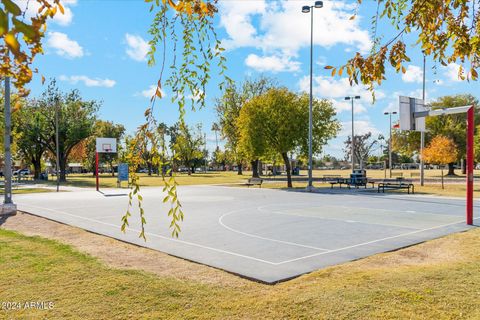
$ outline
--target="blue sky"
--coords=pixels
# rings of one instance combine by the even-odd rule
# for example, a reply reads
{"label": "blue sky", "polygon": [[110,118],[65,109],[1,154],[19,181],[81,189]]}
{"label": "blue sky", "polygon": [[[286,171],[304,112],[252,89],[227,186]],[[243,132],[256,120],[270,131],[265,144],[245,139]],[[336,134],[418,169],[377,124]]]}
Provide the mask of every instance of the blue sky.
{"label": "blue sky", "polygon": [[[45,40],[45,54],[36,60],[36,66],[47,79],[56,78],[61,89],[66,90],[77,88],[85,98],[104,101],[99,118],[124,124],[130,133],[143,121],[143,112],[148,105],[152,87],[157,81],[160,66],[148,67],[145,56],[149,35],[147,31],[153,16],[149,11],[149,5],[140,0],[120,1],[64,0],[65,14],[59,15],[50,23]],[[406,74],[395,74],[392,69],[387,72],[387,79],[377,91],[377,100],[375,104],[371,104],[371,94],[362,87],[350,87],[346,78],[330,77],[330,72],[324,69],[324,65],[341,65],[357,51],[367,52],[371,44],[370,19],[375,10],[372,1],[364,1],[356,19],[348,20],[355,10],[355,1],[325,1],[323,9],[314,9],[314,96],[333,100],[338,113],[338,117],[345,129],[325,149],[325,153],[343,157],[342,146],[351,125],[351,106],[342,99],[346,95],[360,95],[362,99],[355,104],[355,125],[359,133],[371,132],[375,134],[388,133],[388,123],[383,111],[398,109],[398,94],[421,98],[422,62],[420,50],[412,45],[407,48],[413,61],[408,65]],[[301,7],[314,1],[219,0],[219,13],[215,21],[219,36],[227,49],[228,75],[238,81],[263,74],[277,79],[279,83],[295,91],[308,90],[310,30],[310,16],[301,12]],[[427,58],[427,100],[448,94],[465,93],[475,94],[474,89],[478,89],[478,83],[460,82],[456,76],[457,64],[432,69],[433,65]],[[188,114],[187,121],[192,124],[201,122],[207,135],[208,149],[213,150],[215,146],[215,135],[209,130],[216,117],[213,107],[215,98],[220,95],[217,85],[219,80],[214,78],[206,93],[207,108]],[[169,103],[169,89],[165,88],[167,96],[157,107],[159,120],[171,124],[176,121],[178,115],[175,106]],[[44,91],[38,74],[30,85],[33,97]],[[381,28],[385,41],[392,37],[391,28],[382,24]],[[408,36],[405,40],[414,44],[414,36]],[[23,0],[16,3],[25,4]]]}

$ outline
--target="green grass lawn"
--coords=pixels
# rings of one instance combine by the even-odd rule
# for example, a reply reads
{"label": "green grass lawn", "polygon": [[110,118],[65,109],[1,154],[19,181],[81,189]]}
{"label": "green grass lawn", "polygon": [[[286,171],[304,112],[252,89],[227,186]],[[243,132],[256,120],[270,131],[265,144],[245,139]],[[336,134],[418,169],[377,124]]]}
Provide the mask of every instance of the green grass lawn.
{"label": "green grass lawn", "polygon": [[[12,190],[13,194],[19,194],[36,193],[51,192],[55,190],[44,188],[15,188]],[[4,195],[4,188],[0,188],[0,194]]]}
{"label": "green grass lawn", "polygon": [[58,242],[38,237],[27,237],[12,231],[0,229],[0,302],[50,301],[54,303],[54,309],[47,310],[0,311],[0,318],[17,318],[136,319],[230,319],[236,318],[251,319],[309,318],[319,319],[480,319],[480,252],[477,247],[480,242],[480,229],[453,235],[395,252],[378,255],[350,263],[321,270],[281,284],[270,286],[244,280],[242,285],[218,284],[208,284],[192,280],[180,280],[174,277],[175,269],[171,269],[172,277],[162,277],[135,270],[120,270],[108,267],[99,261]]}

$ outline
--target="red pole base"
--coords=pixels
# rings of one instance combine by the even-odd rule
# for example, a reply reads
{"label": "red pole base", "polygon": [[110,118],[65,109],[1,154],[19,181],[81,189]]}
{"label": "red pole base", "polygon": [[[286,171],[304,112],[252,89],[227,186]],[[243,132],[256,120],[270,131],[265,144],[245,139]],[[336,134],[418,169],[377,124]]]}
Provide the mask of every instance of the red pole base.
{"label": "red pole base", "polygon": [[467,112],[467,161],[466,165],[467,173],[467,177],[466,214],[466,221],[468,225],[473,225],[473,181],[474,147],[474,111],[475,109],[473,105]]}

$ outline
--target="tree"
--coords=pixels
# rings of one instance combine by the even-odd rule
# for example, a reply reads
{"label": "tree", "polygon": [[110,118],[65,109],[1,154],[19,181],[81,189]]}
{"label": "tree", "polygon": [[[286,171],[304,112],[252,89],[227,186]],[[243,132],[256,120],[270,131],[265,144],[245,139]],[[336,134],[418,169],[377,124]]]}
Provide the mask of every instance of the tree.
{"label": "tree", "polygon": [[[478,43],[480,28],[480,15],[478,11],[478,1],[410,0],[390,0],[386,1],[377,1],[377,11],[372,18],[373,46],[369,54],[363,55],[358,52],[345,65],[335,68],[327,65],[325,69],[332,69],[332,75],[337,74],[341,76],[345,70],[352,84],[361,82],[366,85],[373,91],[376,85],[380,85],[386,78],[386,64],[390,63],[397,73],[406,73],[405,63],[411,61],[406,50],[417,46],[427,56],[431,56],[436,63],[443,65],[459,62],[468,66],[469,70],[462,66],[459,70],[459,78],[463,80],[468,79],[476,80],[478,76],[477,70],[480,66],[480,47]],[[381,44],[385,36],[379,31],[383,31],[387,34],[389,24],[393,27],[395,33],[393,37]],[[415,39],[415,43],[411,45],[405,43],[405,39]],[[414,33],[412,37],[407,37],[409,33]],[[363,0],[357,0],[359,6]],[[351,18],[355,18],[356,13]]]}
{"label": "tree", "polygon": [[56,155],[56,128],[55,113],[58,112],[59,151],[60,177],[60,181],[66,181],[66,171],[67,161],[72,150],[76,145],[93,134],[96,113],[99,107],[99,103],[95,101],[83,101],[78,90],[73,90],[67,93],[62,93],[58,90],[54,80],[48,86],[46,90],[38,100],[38,104],[42,111],[42,115],[46,124],[46,131],[41,133],[41,141],[51,154]]}
{"label": "tree", "polygon": [[34,179],[39,179],[41,171],[41,167],[42,159],[47,148],[41,139],[42,136],[46,134],[47,126],[46,120],[43,115],[43,111],[34,100],[27,100],[22,107],[14,113],[13,121],[14,129],[16,136],[17,151],[28,163],[32,164],[34,171]]}
{"label": "tree", "polygon": [[[276,85],[273,79],[265,77],[261,77],[257,79],[247,79],[243,84],[239,85],[232,82],[226,88],[221,98],[217,99],[215,106],[221,129],[222,136],[227,142],[226,146],[236,159],[239,176],[242,174],[242,163],[245,157],[240,151],[238,147],[239,136],[237,124],[241,109],[246,102],[257,96],[261,95]],[[250,158],[252,169],[252,177],[258,177],[258,158]]]}
{"label": "tree", "polygon": [[[361,166],[363,163],[368,162],[368,158],[371,156],[372,152],[376,151],[379,147],[379,140],[383,140],[383,136],[379,135],[377,139],[371,137],[373,133],[369,132],[362,135],[355,135],[355,146],[354,150],[355,152],[354,157],[355,163]],[[352,143],[351,140],[351,136],[348,136],[344,143],[345,145],[344,151],[345,155],[345,159],[347,160],[351,159],[351,147]]]}
{"label": "tree", "polygon": [[179,124],[179,132],[175,137],[175,141],[173,145],[173,149],[175,152],[175,156],[180,160],[181,164],[187,168],[189,175],[195,172],[195,167],[198,163],[197,159],[200,159],[204,156],[202,148],[203,144],[203,138],[201,133],[201,129],[200,125],[195,128],[188,127],[186,124]]}
{"label": "tree", "polygon": [[104,137],[107,138],[115,138],[117,142],[117,153],[99,153],[99,162],[105,162],[109,165],[111,172],[112,176],[114,176],[114,162],[118,160],[119,155],[122,151],[121,140],[125,132],[125,127],[121,124],[116,124],[111,121],[96,120],[94,124],[92,135],[87,139],[86,144],[86,151],[87,155],[84,159],[84,164],[89,167],[92,172],[94,172],[95,161],[96,145],[96,138]]}
{"label": "tree", "polygon": [[[246,102],[241,110],[238,122],[240,137],[240,145],[246,154],[256,158],[265,157],[271,158],[273,153],[281,156],[285,164],[287,175],[287,187],[292,188],[291,169],[289,154],[294,152],[304,155],[308,153],[308,120],[309,98],[307,94],[296,94],[285,88],[274,88],[261,95],[257,96]],[[314,153],[320,152],[322,147],[329,139],[334,137],[340,128],[339,123],[334,119],[335,111],[331,103],[326,100],[315,100],[313,106],[313,143],[312,148]]]}
{"label": "tree", "polygon": [[443,165],[446,165],[456,160],[458,155],[458,150],[457,146],[452,139],[441,135],[438,135],[431,140],[427,148],[425,148],[422,155],[425,162],[442,166],[441,167],[441,173],[442,189],[444,189],[444,184]]}

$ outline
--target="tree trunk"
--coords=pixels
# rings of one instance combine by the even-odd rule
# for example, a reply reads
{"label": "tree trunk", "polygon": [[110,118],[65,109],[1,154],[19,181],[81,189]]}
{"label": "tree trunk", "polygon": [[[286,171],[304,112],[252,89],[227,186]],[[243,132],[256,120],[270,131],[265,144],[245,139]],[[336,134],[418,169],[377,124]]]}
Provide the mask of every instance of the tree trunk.
{"label": "tree trunk", "polygon": [[[66,175],[67,159],[65,158],[60,158],[59,165],[60,163],[60,182],[66,182]],[[57,171],[57,175],[59,174]]]}
{"label": "tree trunk", "polygon": [[447,175],[449,176],[453,176],[455,175],[454,168],[454,163],[449,163],[448,166],[448,171]]}
{"label": "tree trunk", "polygon": [[34,167],[34,180],[38,180],[40,176],[41,170],[41,160],[39,159],[34,159],[32,162],[32,163]]}
{"label": "tree trunk", "polygon": [[243,175],[243,170],[242,163],[237,163],[237,174],[239,175]]}
{"label": "tree trunk", "polygon": [[258,165],[259,161],[258,159],[256,160],[251,161],[252,171],[252,177],[255,178],[259,178],[258,169]]}
{"label": "tree trunk", "polygon": [[109,164],[110,166],[112,177],[116,176],[115,175],[113,164],[113,162],[110,162]]}
{"label": "tree trunk", "polygon": [[462,174],[466,174],[466,159],[461,159],[462,169]]}
{"label": "tree trunk", "polygon": [[443,169],[443,165],[441,168],[441,179],[442,191],[444,188],[444,180]]}
{"label": "tree trunk", "polygon": [[291,169],[289,158],[287,153],[282,153],[282,158],[283,158],[286,169],[287,177],[287,186],[288,188],[292,188],[293,186],[292,187]]}
{"label": "tree trunk", "polygon": [[259,176],[263,175],[263,164],[260,160],[258,166],[259,175],[261,175]]}

